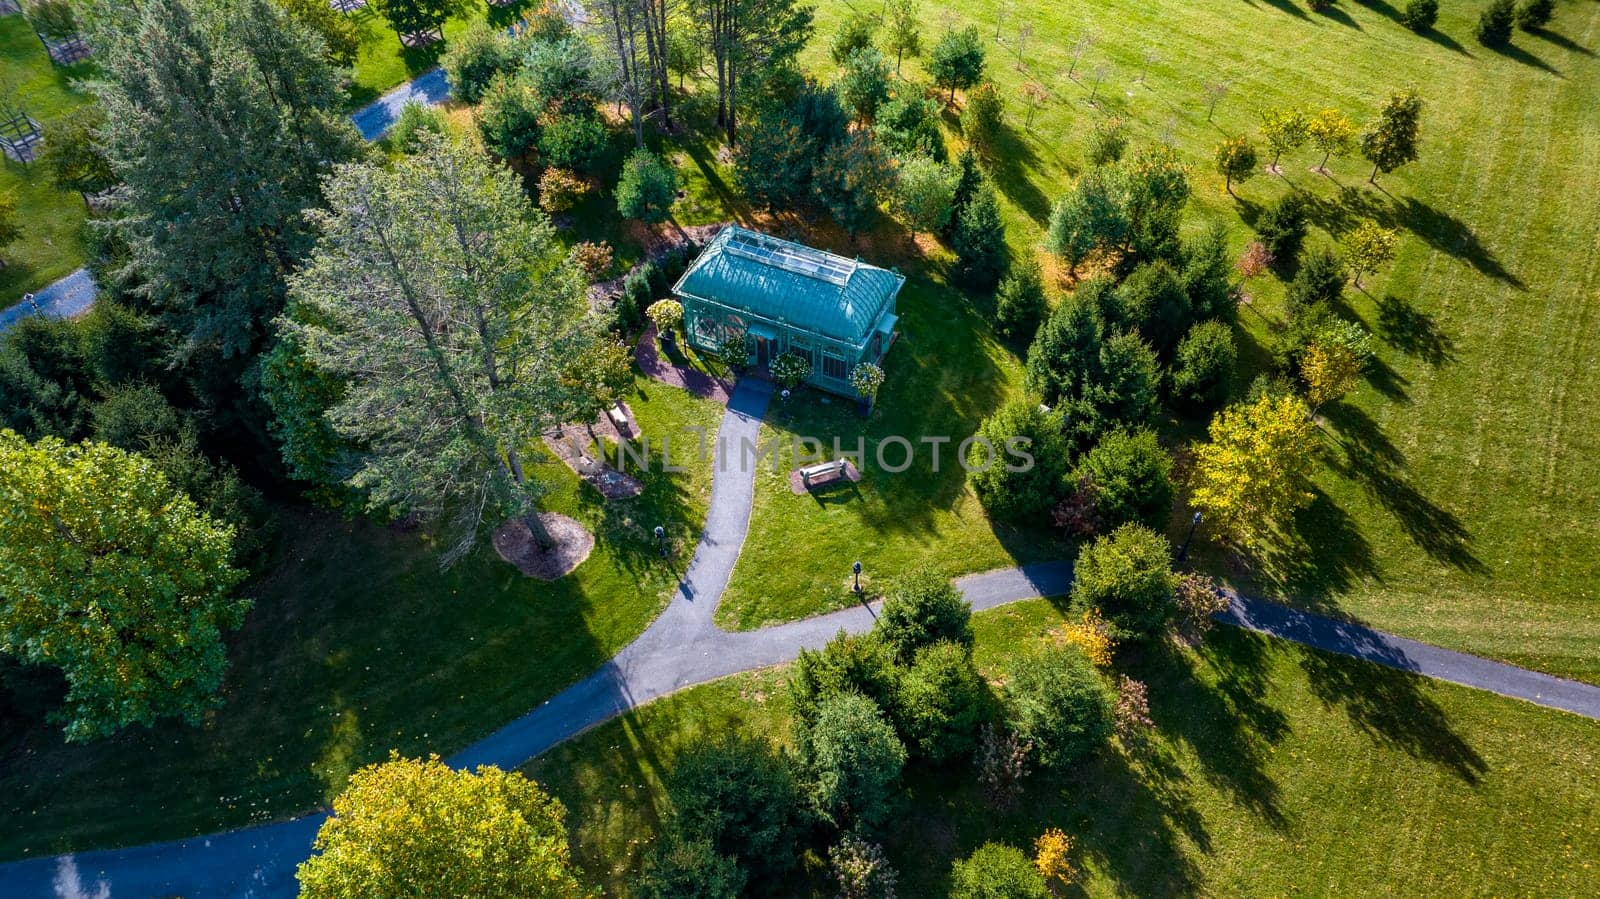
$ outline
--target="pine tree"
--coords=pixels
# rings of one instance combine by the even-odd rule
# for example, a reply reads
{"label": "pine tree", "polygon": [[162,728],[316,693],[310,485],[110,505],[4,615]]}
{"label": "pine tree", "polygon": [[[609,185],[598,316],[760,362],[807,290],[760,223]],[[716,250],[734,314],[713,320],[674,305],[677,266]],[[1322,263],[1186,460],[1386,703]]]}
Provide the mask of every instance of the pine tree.
{"label": "pine tree", "polygon": [[961,283],[974,289],[989,290],[997,284],[1006,267],[1007,253],[1005,230],[994,189],[986,182],[981,182],[971,199],[961,210],[957,221],[952,243],[957,256],[956,276]]}

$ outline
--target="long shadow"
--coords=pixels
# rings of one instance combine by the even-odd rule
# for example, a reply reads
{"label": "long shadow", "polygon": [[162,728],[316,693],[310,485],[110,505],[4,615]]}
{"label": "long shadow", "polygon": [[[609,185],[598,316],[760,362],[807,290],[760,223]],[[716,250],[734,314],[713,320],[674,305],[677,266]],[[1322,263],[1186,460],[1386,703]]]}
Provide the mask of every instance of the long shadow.
{"label": "long shadow", "polygon": [[997,188],[1037,223],[1044,223],[1050,214],[1050,200],[1037,186],[1030,175],[1037,170],[1039,160],[1036,152],[1016,130],[1006,124],[997,135],[995,158],[990,164],[989,173]]}
{"label": "long shadow", "polygon": [[1436,28],[1431,27],[1420,36],[1444,48],[1458,53],[1470,59],[1476,59],[1475,55],[1452,37]]}
{"label": "long shadow", "polygon": [[1471,551],[1471,532],[1455,514],[1433,503],[1412,485],[1404,473],[1404,457],[1369,416],[1357,408],[1339,403],[1325,414],[1339,431],[1338,447],[1340,456],[1331,460],[1332,466],[1345,476],[1360,484],[1369,495],[1392,513],[1409,538],[1432,558],[1468,572],[1483,573],[1488,569]]}
{"label": "long shadow", "polygon": [[1438,765],[1469,784],[1476,784],[1488,770],[1488,764],[1462,736],[1455,732],[1444,710],[1423,691],[1426,681],[1422,676],[1342,655],[1306,649],[1300,662],[1307,673],[1312,693],[1328,705],[1342,707],[1352,723],[1375,740],[1403,751],[1412,757]]}
{"label": "long shadow", "polygon": [[1454,341],[1446,334],[1433,317],[1418,310],[1407,301],[1392,294],[1386,294],[1377,301],[1377,332],[1381,338],[1400,351],[1437,367],[1456,360]]}
{"label": "long shadow", "polygon": [[1311,503],[1299,511],[1281,531],[1275,544],[1259,551],[1256,561],[1255,579],[1277,595],[1294,597],[1297,605],[1328,612],[1337,612],[1336,596],[1348,591],[1363,579],[1382,580],[1373,549],[1350,514],[1333,502],[1323,491],[1313,489]]}
{"label": "long shadow", "polygon": [[1282,12],[1303,20],[1309,21],[1310,17],[1300,5],[1292,0],[1263,0],[1266,4]]}
{"label": "long shadow", "polygon": [[1436,250],[1469,263],[1480,273],[1520,289],[1525,286],[1517,276],[1506,269],[1493,252],[1481,242],[1469,225],[1450,213],[1410,196],[1398,198],[1352,187],[1341,188],[1337,201],[1307,196],[1308,217],[1336,234],[1346,230],[1361,218],[1371,218],[1383,226],[1404,228]]}
{"label": "long shadow", "polygon": [[1507,43],[1504,47],[1493,48],[1495,53],[1531,67],[1542,70],[1562,79],[1566,77],[1561,71],[1555,68],[1536,55],[1512,43]]}
{"label": "long shadow", "polygon": [[1568,51],[1591,57],[1596,55],[1595,51],[1577,43],[1561,34],[1543,28],[1527,32],[1553,45]]}
{"label": "long shadow", "polygon": [[1338,24],[1360,31],[1364,30],[1356,20],[1336,5],[1330,5],[1318,12],[1320,16]]}

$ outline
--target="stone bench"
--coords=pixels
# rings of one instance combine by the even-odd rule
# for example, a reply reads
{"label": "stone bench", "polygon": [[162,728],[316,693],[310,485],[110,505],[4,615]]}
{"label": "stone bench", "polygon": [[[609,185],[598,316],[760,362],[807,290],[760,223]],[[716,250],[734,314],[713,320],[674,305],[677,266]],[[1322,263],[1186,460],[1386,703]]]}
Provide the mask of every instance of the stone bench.
{"label": "stone bench", "polygon": [[830,480],[847,475],[847,462],[843,460],[834,460],[805,467],[800,470],[800,476],[803,483],[809,488],[816,479],[826,478]]}

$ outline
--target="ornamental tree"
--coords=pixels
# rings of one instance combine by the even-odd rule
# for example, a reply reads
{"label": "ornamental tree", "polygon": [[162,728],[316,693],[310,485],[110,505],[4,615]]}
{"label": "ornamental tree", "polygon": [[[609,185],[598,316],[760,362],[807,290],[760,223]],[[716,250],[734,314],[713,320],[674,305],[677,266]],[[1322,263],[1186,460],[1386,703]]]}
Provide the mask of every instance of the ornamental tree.
{"label": "ornamental tree", "polygon": [[345,380],[345,395],[327,414],[337,431],[367,448],[351,484],[367,489],[374,508],[407,508],[429,519],[451,521],[454,532],[443,562],[451,564],[473,548],[485,518],[497,525],[505,516],[522,516],[541,548],[551,542],[533,508],[543,488],[523,467],[525,440],[560,424],[573,399],[563,376],[570,360],[582,356],[602,332],[599,320],[589,315],[584,279],[510,172],[493,164],[469,142],[425,136],[423,150],[386,166],[373,164],[343,166],[326,186],[332,209],[313,218],[322,236],[308,263],[291,279],[291,297],[306,313],[280,322],[280,328],[298,335],[312,364]]}
{"label": "ornamental tree", "polygon": [[1375,272],[1394,258],[1400,233],[1394,229],[1384,228],[1371,219],[1365,219],[1343,235],[1340,242],[1343,257],[1353,276],[1353,282],[1359,289],[1361,276],[1365,273]]}
{"label": "ornamental tree", "polygon": [[159,718],[180,716],[193,725],[217,703],[226,664],[223,632],[239,627],[250,603],[231,594],[247,574],[231,564],[235,531],[203,513],[146,458],[99,443],[69,445],[51,436],[32,444],[9,429],[0,431],[0,651],[31,664],[59,668],[69,685],[63,706],[52,714],[71,742],[103,737],[131,724],[150,725]]}
{"label": "ornamental tree", "polygon": [[1254,175],[1257,159],[1255,148],[1245,136],[1239,136],[1224,140],[1217,148],[1215,159],[1216,171],[1225,176],[1225,190],[1231,197],[1233,181],[1244,182]]}
{"label": "ornamental tree", "polygon": [[1329,108],[1320,111],[1311,118],[1307,126],[1307,132],[1312,145],[1325,154],[1314,171],[1326,174],[1328,159],[1332,156],[1342,157],[1349,154],[1353,148],[1356,134],[1355,127],[1345,115],[1337,110]]}
{"label": "ornamental tree", "polygon": [[956,89],[967,89],[982,80],[985,63],[985,51],[976,25],[963,29],[946,32],[933,47],[927,64],[927,68],[936,86],[949,89],[948,102],[953,103]]}
{"label": "ornamental tree", "polygon": [[1370,335],[1360,325],[1340,319],[1331,319],[1314,334],[1300,361],[1300,373],[1307,386],[1308,398],[1314,409],[1345,396],[1357,386],[1373,358]]}
{"label": "ornamental tree", "polygon": [[1279,161],[1282,153],[1295,150],[1304,145],[1309,138],[1309,117],[1304,111],[1294,108],[1264,111],[1262,115],[1261,133],[1264,140],[1274,155],[1268,169],[1274,172],[1279,172]]}
{"label": "ornamental tree", "polygon": [[1087,140],[1085,154],[1090,164],[1095,166],[1106,165],[1120,161],[1126,151],[1128,144],[1127,130],[1124,120],[1116,115],[1096,120]]}
{"label": "ornamental tree", "polygon": [[828,852],[829,868],[838,887],[840,899],[895,899],[897,894],[898,874],[888,860],[880,845],[868,841],[853,833],[847,833]]}
{"label": "ornamental tree", "polygon": [[950,217],[960,175],[953,167],[919,155],[902,164],[892,199],[893,209],[913,232],[938,232],[944,228]]}
{"label": "ornamental tree", "polygon": [[1110,736],[1113,695],[1098,671],[1081,650],[1072,645],[1050,645],[1015,659],[1007,670],[1008,678],[1002,690],[1009,725],[1021,741],[1032,744],[1035,756],[1044,767],[1058,768],[1068,766],[1091,752]]}
{"label": "ornamental tree", "polygon": [[679,183],[675,170],[655,154],[645,149],[635,149],[625,162],[616,190],[618,211],[622,216],[651,224],[663,221],[670,217],[672,204],[676,198]]}
{"label": "ornamental tree", "polygon": [[1419,123],[1423,102],[1416,92],[1410,89],[1389,95],[1376,118],[1367,124],[1360,135],[1359,142],[1362,153],[1374,166],[1368,182],[1374,184],[1379,171],[1388,173],[1417,158]]}
{"label": "ornamental tree", "polygon": [[1311,501],[1310,478],[1314,465],[1317,429],[1303,400],[1291,394],[1274,396],[1265,394],[1253,401],[1225,409],[1214,418],[1209,427],[1209,442],[1197,446],[1191,476],[1192,490],[1191,501],[1221,532],[1245,547],[1260,547],[1274,529]]}
{"label": "ornamental tree", "polygon": [[1070,858],[1074,843],[1071,837],[1058,828],[1050,828],[1037,838],[1034,845],[1035,851],[1034,866],[1049,884],[1070,885],[1079,875]]}
{"label": "ornamental tree", "polygon": [[473,896],[488,899],[561,899],[588,895],[570,858],[562,804],[522,774],[482,765],[473,772],[451,770],[436,755],[424,760],[405,759],[392,752],[388,761],[357,770],[333,804],[333,815],[320,827],[314,846],[316,853],[296,870],[302,899],[343,899],[355,896]]}
{"label": "ornamental tree", "polygon": [[895,72],[899,74],[903,56],[920,56],[922,52],[922,41],[920,15],[920,0],[889,0],[885,45],[885,49],[894,52],[896,57]]}
{"label": "ornamental tree", "polygon": [[684,311],[681,303],[670,298],[656,301],[646,309],[646,314],[656,328],[658,335],[667,335],[677,330],[682,324],[684,316]]}
{"label": "ornamental tree", "polygon": [[842,692],[822,701],[804,739],[806,786],[816,812],[841,829],[856,827],[871,830],[884,821],[907,756],[905,748],[878,705],[860,693]]}

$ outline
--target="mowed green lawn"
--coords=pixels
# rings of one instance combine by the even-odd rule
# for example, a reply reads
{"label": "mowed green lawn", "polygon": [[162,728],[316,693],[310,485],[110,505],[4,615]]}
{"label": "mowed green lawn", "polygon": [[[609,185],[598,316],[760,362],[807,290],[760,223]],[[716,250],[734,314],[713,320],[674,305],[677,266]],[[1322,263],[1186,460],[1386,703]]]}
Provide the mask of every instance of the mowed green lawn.
{"label": "mowed green lawn", "polygon": [[[86,214],[85,204],[77,193],[59,190],[40,163],[25,165],[7,158],[0,159],[0,193],[9,194],[15,203],[17,219],[24,232],[16,241],[0,249],[0,309],[20,301],[22,293],[36,290],[80,267],[84,256],[82,228]],[[48,141],[51,125],[73,109],[89,101],[89,97],[73,88],[72,81],[92,75],[92,65],[87,63],[65,68],[52,65],[43,47],[23,15],[0,16],[0,89],[6,93],[3,106],[4,119],[16,111],[24,112],[40,124]]]}
{"label": "mowed green lawn", "polygon": [[[452,753],[543,702],[559,689],[585,676],[637,635],[662,608],[690,555],[685,550],[666,562],[658,557],[651,529],[663,523],[680,546],[691,546],[701,527],[710,489],[710,465],[697,460],[692,439],[674,440],[674,461],[688,472],[645,474],[646,491],[636,499],[604,503],[557,461],[540,465],[538,473],[554,488],[545,507],[582,519],[598,536],[594,552],[574,574],[551,584],[526,578],[485,548],[444,573],[437,566],[439,547],[414,534],[327,512],[283,512],[277,523],[283,537],[272,574],[251,584],[256,607],[232,642],[222,706],[197,729],[174,721],[81,746],[63,745],[59,727],[43,721],[7,722],[0,743],[0,859],[172,838],[298,813],[331,800],[353,770],[397,750],[405,754]],[[722,408],[674,389],[643,381],[629,403],[654,446],[686,424],[716,430]]]}
{"label": "mowed green lawn", "polygon": [[[1326,414],[1327,450],[1316,502],[1298,518],[1278,550],[1248,566],[1219,557],[1201,532],[1199,560],[1244,588],[1450,647],[1600,683],[1600,414],[1600,218],[1600,58],[1600,4],[1563,1],[1547,33],[1517,33],[1507,54],[1480,47],[1470,36],[1479,5],[1446,4],[1436,34],[1417,36],[1394,21],[1394,6],[1346,2],[1322,15],[1293,4],[1209,0],[1181,5],[1069,0],[1007,15],[995,44],[996,0],[923,4],[927,44],[948,24],[976,23],[990,47],[989,70],[1009,100],[1011,128],[997,172],[1014,252],[1031,252],[1040,242],[1052,202],[1083,167],[1082,137],[1096,120],[1112,113],[1126,119],[1137,144],[1169,138],[1194,167],[1190,229],[1221,219],[1241,250],[1262,207],[1292,188],[1314,197],[1313,248],[1364,216],[1405,230],[1396,263],[1348,294],[1349,310],[1379,336],[1379,362],[1362,390]],[[1255,133],[1260,109],[1291,105],[1339,108],[1358,121],[1370,116],[1388,92],[1413,85],[1426,100],[1421,160],[1368,186],[1362,159],[1333,160],[1331,178],[1309,172],[1319,155],[1308,149],[1285,157],[1283,178],[1262,174],[1227,197],[1210,160],[1224,136]],[[790,521],[791,500],[764,489],[730,597],[736,602],[834,583],[841,561],[830,552],[777,574],[744,571],[751,559],[784,556],[793,540],[830,540],[825,513]],[[1281,319],[1282,284],[1261,277],[1247,286],[1253,302],[1242,312],[1241,352],[1259,365]],[[897,373],[917,363],[914,346],[936,319],[912,295],[905,324],[911,341],[888,356],[890,405]],[[832,73],[825,46],[849,6],[823,1],[806,63],[817,73]],[[899,538],[899,520],[842,534],[864,554]],[[1019,85],[1041,81],[1052,93],[1026,130]],[[989,338],[979,329],[947,339],[960,353],[985,357]],[[983,390],[996,401],[1017,383],[997,361]],[[1086,30],[1098,38],[1069,80],[1070,44]],[[1203,85],[1216,80],[1230,87],[1208,123]],[[956,542],[942,561],[967,568],[963,544]],[[1019,24],[1034,29],[1020,58],[1015,52]],[[1096,105],[1087,102],[1096,72],[1104,67]],[[906,61],[907,76],[924,78],[918,60]],[[771,616],[761,611],[736,618],[751,623]],[[939,414],[910,405],[898,415]]]}
{"label": "mowed green lawn", "polygon": [[[1594,895],[1600,886],[1600,786],[1590,774],[1600,762],[1600,732],[1585,719],[1236,631],[1221,628],[1202,651],[1161,651],[1130,669],[1149,684],[1154,729],[1144,749],[1107,748],[1076,771],[1057,777],[1035,775],[1017,809],[1000,813],[982,802],[970,769],[910,772],[906,805],[894,816],[885,841],[904,896],[944,896],[950,863],[989,839],[1026,847],[1047,827],[1060,827],[1074,838],[1084,893],[1091,895]],[[553,751],[526,769],[565,801],[576,858],[609,895],[624,895],[669,806],[661,780],[681,752],[735,730],[784,741],[789,725],[784,667],[716,682],[655,702]],[[976,616],[978,664],[992,677],[1063,616],[1049,601],[1036,599]],[[815,853],[792,894],[830,897],[835,891]]]}

